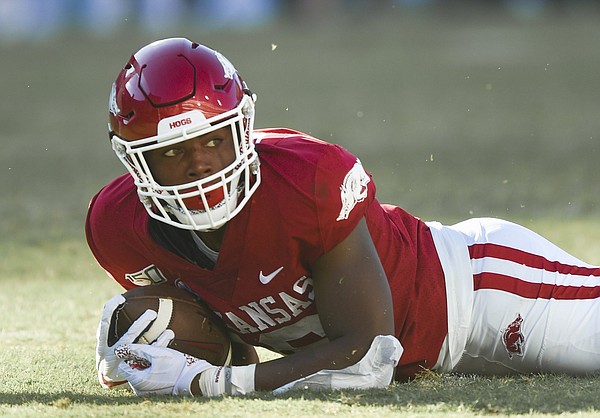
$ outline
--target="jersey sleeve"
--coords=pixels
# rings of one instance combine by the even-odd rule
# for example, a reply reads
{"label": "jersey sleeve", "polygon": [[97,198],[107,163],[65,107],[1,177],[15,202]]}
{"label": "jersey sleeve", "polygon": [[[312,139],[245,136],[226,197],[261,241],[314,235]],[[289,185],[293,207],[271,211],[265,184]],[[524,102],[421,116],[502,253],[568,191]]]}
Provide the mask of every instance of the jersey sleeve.
{"label": "jersey sleeve", "polygon": [[327,151],[319,161],[315,176],[315,199],[317,215],[323,248],[325,252],[329,251],[350,234],[364,216],[370,204],[374,201],[375,193],[375,186],[370,175],[366,172],[358,158],[348,151],[336,145],[329,145]]}
{"label": "jersey sleeve", "polygon": [[94,257],[98,263],[106,272],[110,276],[126,289],[135,288],[133,279],[136,273],[141,274],[146,270],[151,263],[146,254],[148,249],[135,231],[144,228],[144,224],[147,217],[139,209],[138,200],[133,184],[129,185],[129,177],[120,177],[105,187],[91,200],[88,210],[85,228],[87,243]]}

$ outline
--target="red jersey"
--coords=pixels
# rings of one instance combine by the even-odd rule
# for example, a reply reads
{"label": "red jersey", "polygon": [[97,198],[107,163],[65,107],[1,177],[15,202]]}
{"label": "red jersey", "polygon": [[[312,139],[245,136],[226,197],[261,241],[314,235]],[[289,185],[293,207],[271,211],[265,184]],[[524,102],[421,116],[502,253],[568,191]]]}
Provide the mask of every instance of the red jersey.
{"label": "red jersey", "polygon": [[[323,142],[302,133],[285,129],[255,130],[257,152],[260,157],[262,182],[242,211],[229,222],[217,259],[214,264],[194,255],[196,248],[189,231],[178,229],[177,234],[189,249],[174,253],[151,225],[160,222],[150,218],[138,197],[130,174],[122,175],[103,188],[91,201],[86,224],[86,235],[91,250],[100,265],[126,289],[141,285],[182,282],[207,302],[223,319],[231,331],[246,343],[267,348],[287,355],[310,345],[327,342],[315,305],[311,269],[315,261],[347,237],[364,217],[388,279],[393,299],[396,336],[405,348],[398,367],[397,379],[410,377],[422,367],[433,367],[447,332],[446,296],[443,272],[427,225],[398,207],[380,204],[375,197],[375,185],[356,157],[339,146]],[[162,223],[162,230],[175,228]]]}

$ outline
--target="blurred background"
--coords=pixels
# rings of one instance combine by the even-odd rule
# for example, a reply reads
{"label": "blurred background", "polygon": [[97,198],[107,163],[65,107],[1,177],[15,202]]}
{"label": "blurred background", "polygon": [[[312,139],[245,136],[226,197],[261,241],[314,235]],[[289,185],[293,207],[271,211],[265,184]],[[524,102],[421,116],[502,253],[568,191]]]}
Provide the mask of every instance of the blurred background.
{"label": "blurred background", "polygon": [[525,222],[536,219],[600,221],[600,5],[598,1],[520,0],[327,0],[186,0],[0,0],[0,233],[2,242],[32,242],[71,239],[83,242],[83,226],[88,200],[106,183],[124,171],[110,147],[106,130],[110,85],[131,54],[152,40],[183,35],[220,51],[231,60],[258,97],[256,126],[287,126],[342,145],[357,154],[375,178],[380,200],[400,205],[417,216],[449,223],[475,216],[494,216]]}

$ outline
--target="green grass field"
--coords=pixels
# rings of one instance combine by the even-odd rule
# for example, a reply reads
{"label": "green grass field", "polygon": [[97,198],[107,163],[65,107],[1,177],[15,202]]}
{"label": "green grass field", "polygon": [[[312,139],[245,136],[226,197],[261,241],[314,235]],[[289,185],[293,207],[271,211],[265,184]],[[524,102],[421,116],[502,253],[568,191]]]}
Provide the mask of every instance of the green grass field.
{"label": "green grass field", "polygon": [[217,48],[232,60],[259,97],[256,126],[289,126],[343,145],[358,154],[366,167],[375,175],[381,201],[399,203],[417,216],[449,223],[473,216],[498,216],[526,224],[586,261],[600,264],[600,117],[600,60],[598,16],[554,16],[526,22],[495,16],[430,16],[395,14],[303,26],[282,23],[249,32],[208,32],[188,27],[176,33],[147,34],[125,30],[109,38],[98,39],[72,33],[44,43],[0,44],[0,124],[2,128],[0,160],[0,283],[0,415],[13,416],[264,416],[424,416],[600,416],[600,379],[557,376],[488,377],[427,375],[411,383],[376,391],[287,394],[278,398],[262,392],[243,399],[138,399],[125,390],[103,391],[96,382],[94,367],[95,330],[102,304],[120,289],[98,268],[86,247],[82,230],[87,202],[100,187],[123,171],[109,147],[106,130],[108,92],[113,79],[132,51],[156,38],[183,34]]}

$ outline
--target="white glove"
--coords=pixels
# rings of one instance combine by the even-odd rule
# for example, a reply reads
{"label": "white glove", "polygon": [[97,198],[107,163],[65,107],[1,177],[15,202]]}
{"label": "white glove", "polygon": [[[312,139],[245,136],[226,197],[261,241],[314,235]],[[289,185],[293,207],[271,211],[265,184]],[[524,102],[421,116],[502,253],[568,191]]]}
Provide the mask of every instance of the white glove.
{"label": "white glove", "polygon": [[191,356],[169,348],[142,344],[125,344],[114,349],[117,358],[124,360],[119,366],[119,372],[129,383],[136,395],[141,396],[150,394],[165,395],[192,395],[191,388],[191,383],[197,375],[210,368],[217,368],[206,361]]}
{"label": "white glove", "polygon": [[152,322],[157,317],[157,313],[152,310],[148,310],[143,314],[133,323],[125,334],[112,346],[108,346],[108,337],[111,320],[116,310],[125,303],[125,298],[119,294],[110,299],[104,306],[102,317],[97,330],[96,365],[99,383],[105,388],[111,388],[126,383],[126,379],[118,373],[118,367],[122,360],[116,357],[114,351],[114,347],[129,344],[136,340]]}
{"label": "white glove", "polygon": [[[136,395],[141,396],[150,394],[193,395],[191,385],[195,377],[200,373],[199,388],[203,396],[219,396],[225,394],[239,395],[254,391],[254,373],[255,365],[231,367],[221,366],[214,366],[204,360],[164,347],[134,344],[120,346],[115,349],[115,355],[124,360],[119,367],[119,371],[129,382]],[[166,330],[156,343],[160,344],[172,338],[172,330]]]}
{"label": "white glove", "polygon": [[387,387],[391,382],[396,367],[404,349],[395,337],[388,335],[380,335],[375,337],[368,351],[360,361],[346,368],[338,370],[323,370],[311,375],[289,383],[275,390],[275,395],[293,389],[302,389],[325,390],[381,388]]}

